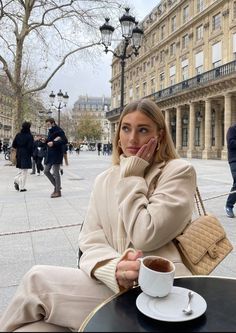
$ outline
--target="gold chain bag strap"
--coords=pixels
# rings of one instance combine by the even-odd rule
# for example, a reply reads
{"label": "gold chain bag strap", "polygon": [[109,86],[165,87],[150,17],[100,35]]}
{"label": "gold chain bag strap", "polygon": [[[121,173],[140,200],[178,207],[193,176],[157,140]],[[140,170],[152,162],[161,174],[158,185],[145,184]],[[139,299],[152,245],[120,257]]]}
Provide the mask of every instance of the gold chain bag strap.
{"label": "gold chain bag strap", "polygon": [[[217,218],[213,215],[207,214],[198,188],[197,187],[195,196],[199,217],[189,223],[182,233],[176,237],[176,244],[181,255],[183,261],[187,268],[191,271],[193,275],[206,275],[210,274],[221,261],[232,251],[233,247],[226,235],[226,233],[223,227]],[[202,209],[202,214],[199,206],[199,202]]]}

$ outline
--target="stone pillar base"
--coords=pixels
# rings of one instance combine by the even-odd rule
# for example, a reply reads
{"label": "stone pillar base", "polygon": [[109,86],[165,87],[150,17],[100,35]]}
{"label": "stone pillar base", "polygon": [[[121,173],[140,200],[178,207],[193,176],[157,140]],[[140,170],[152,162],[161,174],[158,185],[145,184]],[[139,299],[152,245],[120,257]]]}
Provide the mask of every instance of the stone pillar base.
{"label": "stone pillar base", "polygon": [[187,153],[187,158],[194,158],[195,156],[194,152],[192,150],[188,150]]}
{"label": "stone pillar base", "polygon": [[211,159],[212,157],[212,152],[209,150],[205,150],[207,149],[203,150],[202,155],[202,159]]}
{"label": "stone pillar base", "polygon": [[228,154],[227,149],[224,148],[221,152],[221,160],[227,160],[228,158]]}

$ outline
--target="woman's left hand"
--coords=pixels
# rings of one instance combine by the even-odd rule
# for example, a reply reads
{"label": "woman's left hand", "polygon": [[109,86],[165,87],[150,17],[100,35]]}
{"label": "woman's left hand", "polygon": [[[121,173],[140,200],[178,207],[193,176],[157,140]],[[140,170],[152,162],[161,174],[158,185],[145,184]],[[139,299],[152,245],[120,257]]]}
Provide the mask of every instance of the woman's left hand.
{"label": "woman's left hand", "polygon": [[116,278],[119,285],[120,286],[126,289],[133,287],[134,283],[136,283],[138,279],[138,277],[140,266],[140,261],[136,259],[143,257],[143,255],[142,251],[138,250],[139,251],[129,251],[123,259],[118,263],[116,271]]}

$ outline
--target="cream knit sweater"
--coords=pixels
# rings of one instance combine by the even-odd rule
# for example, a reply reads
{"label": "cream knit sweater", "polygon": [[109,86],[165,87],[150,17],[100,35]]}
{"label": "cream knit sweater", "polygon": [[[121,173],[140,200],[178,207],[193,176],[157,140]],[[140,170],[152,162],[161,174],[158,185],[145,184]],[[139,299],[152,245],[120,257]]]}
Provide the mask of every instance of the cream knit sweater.
{"label": "cream knit sweater", "polygon": [[123,258],[129,248],[141,249],[145,255],[151,254],[160,255],[168,258],[176,264],[176,275],[192,275],[182,263],[179,253],[172,241],[184,228],[191,219],[193,209],[196,184],[196,174],[194,168],[186,161],[179,159],[172,160],[167,163],[154,163],[145,174],[145,169],[150,165],[144,160],[133,155],[127,158],[121,157],[120,165],[111,167],[96,178],[83,228],[79,236],[79,245],[83,253],[79,266],[90,275],[104,283],[116,293],[120,290],[115,277],[117,263]]}

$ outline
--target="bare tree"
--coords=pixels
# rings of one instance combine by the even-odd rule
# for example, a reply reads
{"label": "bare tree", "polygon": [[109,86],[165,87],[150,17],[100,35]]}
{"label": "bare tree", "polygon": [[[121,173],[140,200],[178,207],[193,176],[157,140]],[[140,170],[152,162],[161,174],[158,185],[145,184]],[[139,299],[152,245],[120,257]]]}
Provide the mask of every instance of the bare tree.
{"label": "bare tree", "polygon": [[[25,95],[34,93],[43,90],[55,74],[64,65],[68,58],[75,56],[78,52],[93,51],[94,47],[100,43],[100,38],[98,34],[99,27],[106,16],[118,16],[122,4],[122,0],[0,0],[0,64],[2,64],[2,69],[5,73],[14,92],[15,100],[15,110],[13,115],[14,133],[19,130],[22,119],[23,100]],[[32,80],[32,76],[28,75],[33,69],[38,82]]]}
{"label": "bare tree", "polygon": [[77,129],[77,138],[81,141],[83,141],[85,137],[86,137],[88,141],[95,141],[101,139],[102,131],[101,123],[100,121],[95,119],[89,115],[85,114],[84,115],[80,117],[79,123]]}

